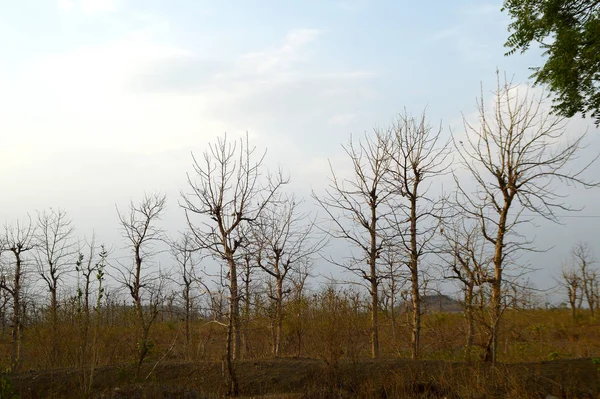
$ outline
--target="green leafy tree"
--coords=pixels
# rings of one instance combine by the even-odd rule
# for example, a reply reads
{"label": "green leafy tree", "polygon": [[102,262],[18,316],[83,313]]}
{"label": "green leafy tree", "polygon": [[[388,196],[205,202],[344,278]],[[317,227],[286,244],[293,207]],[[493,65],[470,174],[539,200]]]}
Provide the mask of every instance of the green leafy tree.
{"label": "green leafy tree", "polygon": [[600,1],[596,0],[505,0],[502,10],[508,13],[512,19],[509,28],[510,35],[505,45],[509,49],[507,56],[517,51],[526,52],[534,42],[539,44],[547,58],[545,64],[540,67],[532,67],[537,84],[546,84],[556,96],[554,100],[554,111],[563,116],[571,117],[579,111],[583,115],[590,114],[595,120],[596,125],[600,124]]}

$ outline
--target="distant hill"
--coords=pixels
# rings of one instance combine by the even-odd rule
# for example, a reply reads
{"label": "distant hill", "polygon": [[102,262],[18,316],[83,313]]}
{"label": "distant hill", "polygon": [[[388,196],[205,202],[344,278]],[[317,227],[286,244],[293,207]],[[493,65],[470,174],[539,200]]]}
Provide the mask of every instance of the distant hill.
{"label": "distant hill", "polygon": [[[421,297],[422,303],[422,313],[433,313],[440,312],[449,313],[462,312],[463,310],[462,306],[460,302],[448,296],[441,294],[437,294],[433,295],[426,295]],[[402,306],[403,309],[409,310],[411,309],[411,305],[409,302],[406,307]]]}
{"label": "distant hill", "polygon": [[462,312],[463,308],[460,302],[450,297],[440,294],[435,295],[427,295],[422,298],[424,310],[426,313],[443,312]]}

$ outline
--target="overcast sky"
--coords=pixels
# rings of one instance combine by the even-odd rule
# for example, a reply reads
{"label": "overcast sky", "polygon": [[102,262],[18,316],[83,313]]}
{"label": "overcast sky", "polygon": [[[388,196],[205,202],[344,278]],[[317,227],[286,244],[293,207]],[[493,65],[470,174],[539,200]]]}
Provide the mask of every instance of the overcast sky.
{"label": "overcast sky", "polygon": [[[172,233],[185,227],[177,204],[179,190],[185,189],[186,171],[191,171],[191,152],[200,154],[209,142],[226,132],[234,137],[247,131],[253,144],[268,149],[268,165],[280,165],[291,174],[294,189],[310,201],[309,190],[320,191],[327,183],[327,159],[342,163],[341,144],[347,142],[350,134],[361,134],[377,126],[387,126],[402,109],[419,114],[425,106],[432,124],[442,123],[447,136],[450,128],[461,129],[461,113],[473,114],[481,82],[487,95],[494,86],[496,67],[521,83],[527,83],[530,66],[540,64],[539,52],[504,57],[508,18],[500,10],[502,2],[457,1],[232,1],[226,2],[191,0],[18,0],[0,4],[0,168],[0,220],[9,222],[50,206],[64,208],[73,219],[80,237],[95,230],[102,241],[118,247],[123,245],[118,233],[115,205],[122,207],[148,192],[160,191],[169,195],[169,211],[165,221]],[[570,204],[586,207],[578,217],[563,218],[563,226],[544,222],[526,234],[535,235],[540,247],[554,247],[547,253],[531,255],[530,263],[541,270],[531,276],[539,287],[551,286],[561,260],[578,240],[588,241],[599,257],[598,230],[600,219],[600,196],[598,191],[568,191]],[[586,158],[600,151],[599,133],[591,124]],[[576,132],[586,129],[587,121],[571,124]],[[600,171],[600,164],[595,164],[592,172]]]}

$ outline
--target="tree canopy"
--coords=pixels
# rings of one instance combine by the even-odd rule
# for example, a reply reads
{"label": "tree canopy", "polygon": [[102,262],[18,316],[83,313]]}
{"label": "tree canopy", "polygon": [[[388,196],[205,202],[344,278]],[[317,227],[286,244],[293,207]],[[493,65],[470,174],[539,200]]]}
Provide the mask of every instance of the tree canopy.
{"label": "tree canopy", "polygon": [[556,96],[554,100],[554,111],[563,116],[570,117],[579,112],[584,116],[588,114],[594,118],[597,126],[600,122],[600,0],[505,0],[503,8],[512,18],[509,28],[510,35],[504,45],[509,49],[507,56],[517,51],[524,52],[528,50],[532,42],[537,42],[544,51],[547,60],[543,66],[532,67],[537,84],[546,84]]}

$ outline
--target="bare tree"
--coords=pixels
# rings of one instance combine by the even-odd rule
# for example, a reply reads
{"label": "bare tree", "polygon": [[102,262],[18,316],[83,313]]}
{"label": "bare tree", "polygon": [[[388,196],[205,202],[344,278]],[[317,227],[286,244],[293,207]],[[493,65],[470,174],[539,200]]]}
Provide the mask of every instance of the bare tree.
{"label": "bare tree", "polygon": [[561,284],[566,288],[573,321],[575,321],[577,317],[578,301],[582,295],[582,284],[580,276],[577,270],[568,265],[563,263],[561,275],[562,279]]}
{"label": "bare tree", "polygon": [[291,297],[292,305],[288,304],[288,310],[291,306],[291,328],[290,334],[294,337],[296,350],[295,351],[295,356],[300,358],[303,347],[303,340],[306,330],[306,319],[309,302],[306,295],[306,290],[308,277],[311,277],[311,270],[314,262],[310,259],[301,259],[298,265],[294,269],[290,279],[291,285]]}
{"label": "bare tree", "polygon": [[[104,278],[104,270],[108,253],[103,245],[99,245],[100,252],[96,252],[98,248],[95,241],[95,234],[92,234],[91,240],[85,244],[88,248],[87,256],[80,250],[78,259],[76,263],[77,281],[77,311],[79,316],[80,330],[80,342],[78,366],[82,368],[81,383],[84,397],[90,398],[98,355],[98,338],[100,325],[101,305],[103,294],[102,282]],[[93,302],[89,304],[95,291],[96,295],[96,305],[94,309]],[[91,319],[93,310],[95,310],[95,320]],[[98,282],[97,287],[94,291],[94,281]],[[90,341],[90,326],[92,329]],[[84,368],[89,363],[89,369]]]}
{"label": "bare tree", "polygon": [[0,241],[4,250],[11,253],[14,257],[14,261],[11,273],[7,274],[3,273],[0,277],[0,289],[9,293],[12,299],[12,339],[11,362],[11,368],[15,370],[19,369],[21,363],[22,357],[23,321],[23,283],[22,279],[25,273],[26,257],[26,253],[35,248],[35,228],[30,218],[27,224],[23,225],[17,220],[15,225],[5,225],[5,231],[4,235]]}
{"label": "bare tree", "polygon": [[47,211],[38,212],[36,235],[37,248],[36,253],[36,261],[38,272],[41,277],[46,284],[50,295],[50,316],[53,334],[53,356],[57,349],[56,334],[58,322],[57,318],[58,298],[57,300],[58,287],[64,274],[69,271],[69,267],[75,266],[77,253],[74,240],[74,228],[71,221],[64,210],[51,208]]}
{"label": "bare tree", "polygon": [[453,134],[453,140],[463,166],[474,181],[476,186],[472,191],[456,178],[463,212],[479,219],[483,236],[494,246],[493,264],[494,274],[491,283],[491,317],[493,328],[492,337],[486,349],[486,360],[496,362],[499,327],[502,311],[503,272],[511,254],[521,250],[531,249],[530,243],[516,231],[518,225],[530,220],[523,216],[524,210],[553,221],[557,220],[556,210],[575,210],[566,206],[557,188],[558,183],[570,183],[588,188],[598,185],[585,180],[582,175],[592,162],[575,169],[571,169],[586,133],[577,136],[571,143],[563,145],[561,139],[566,138],[564,120],[545,112],[543,106],[543,95],[537,98],[527,91],[520,90],[505,78],[502,84],[498,75],[497,89],[494,94],[494,105],[489,112],[482,94],[478,102],[478,123],[474,123],[464,117],[465,138]]}
{"label": "bare tree", "polygon": [[[96,262],[96,248],[95,235],[93,234],[91,240],[85,244],[88,248],[87,256],[80,250],[76,263],[75,268],[77,275],[77,299],[78,311],[81,315],[81,338],[82,342],[81,347],[80,359],[81,365],[88,357],[87,351],[89,343],[89,329],[91,321],[90,303],[90,299],[93,293],[93,289],[92,285],[97,276],[100,267],[100,263]],[[102,254],[106,254],[104,250],[101,250]]]}
{"label": "bare tree", "polygon": [[[230,395],[238,395],[238,385],[233,362],[239,358],[241,344],[239,308],[240,294],[238,287],[238,264],[240,260],[240,249],[244,244],[242,229],[247,225],[253,223],[258,218],[280,187],[287,182],[280,174],[263,179],[261,173],[266,152],[257,155],[255,147],[249,147],[247,134],[245,140],[232,143],[225,137],[219,138],[215,144],[211,144],[200,162],[193,156],[194,178],[188,174],[190,193],[182,193],[183,205],[189,226],[200,248],[207,250],[217,260],[226,262],[228,268],[229,288],[229,307],[226,349],[226,358],[227,368],[230,379]],[[198,223],[191,219],[195,216],[202,216],[202,221]]]}
{"label": "bare tree", "polygon": [[183,300],[186,356],[190,357],[191,341],[191,334],[190,330],[192,313],[195,300],[193,289],[194,284],[197,275],[195,271],[196,261],[195,253],[196,251],[193,235],[189,232],[181,234],[179,240],[171,243],[171,253],[178,266],[178,273],[181,278],[180,286],[182,290],[181,295]]}
{"label": "bare tree", "polygon": [[597,304],[598,288],[598,274],[596,269],[592,269],[591,265],[595,262],[594,256],[591,249],[587,243],[578,243],[572,250],[573,261],[576,262],[574,266],[578,268],[578,272],[581,282],[582,295],[586,300],[591,313],[591,317],[594,317]]}
{"label": "bare tree", "polygon": [[102,317],[102,302],[105,296],[105,288],[102,286],[105,278],[105,270],[107,263],[108,252],[102,244],[100,247],[100,252],[98,253],[99,261],[95,266],[97,286],[96,305],[94,308],[95,316],[93,330],[91,347],[90,366],[89,373],[84,372],[84,378],[87,378],[87,383],[84,392],[85,397],[91,396],[95,373],[98,360],[98,353],[99,351],[98,342]]}
{"label": "bare tree", "polygon": [[316,241],[313,232],[315,225],[309,214],[299,212],[298,208],[300,204],[293,195],[289,196],[280,196],[268,206],[258,219],[253,232],[253,240],[258,247],[257,252],[257,265],[269,276],[275,280],[275,292],[271,298],[275,304],[273,344],[273,355],[278,358],[281,354],[282,327],[284,318],[283,309],[284,298],[289,294],[290,289],[284,286],[288,283],[288,276],[296,269],[302,265],[302,261],[310,260],[327,242],[321,241]]}
{"label": "bare tree", "polygon": [[412,334],[411,338],[412,358],[419,358],[421,323],[421,308],[419,276],[423,257],[430,249],[430,244],[435,235],[442,212],[442,197],[434,197],[429,193],[430,179],[443,175],[448,166],[449,142],[441,143],[441,129],[435,129],[429,124],[424,111],[418,118],[409,116],[406,110],[391,127],[391,145],[387,147],[391,159],[389,179],[393,187],[408,204],[397,203],[392,214],[394,218],[393,225],[400,232],[396,236],[402,248],[409,254],[407,264],[410,273],[412,310]]}
{"label": "bare tree", "polygon": [[242,288],[242,292],[241,299],[243,300],[243,304],[241,326],[243,338],[243,343],[246,354],[249,354],[251,350],[250,342],[249,329],[251,314],[251,307],[254,277],[257,267],[254,263],[254,256],[250,251],[246,251],[243,256],[242,270],[241,274]]}
{"label": "bare tree", "polygon": [[148,269],[148,260],[154,253],[154,243],[158,241],[164,241],[164,231],[155,225],[166,208],[166,196],[157,194],[145,195],[139,204],[131,202],[127,214],[122,214],[117,208],[117,213],[119,218],[123,237],[129,242],[133,257],[132,265],[123,267],[119,269],[121,276],[120,280],[128,290],[134,304],[134,308],[138,326],[138,339],[137,346],[138,352],[137,371],[138,375],[145,358],[152,346],[149,336],[151,327],[158,314],[158,306],[161,300],[162,278]]}
{"label": "bare tree", "polygon": [[386,302],[385,309],[389,309],[389,313],[392,324],[392,340],[396,343],[397,335],[397,297],[410,279],[403,270],[406,263],[405,258],[405,252],[394,246],[387,246],[383,252],[382,258],[386,267],[384,283],[382,287],[382,300]]}
{"label": "bare tree", "polygon": [[390,138],[384,133],[376,131],[372,136],[365,135],[364,140],[356,143],[351,139],[349,145],[343,147],[352,164],[352,175],[348,177],[338,177],[330,162],[331,183],[323,196],[319,196],[313,192],[313,196],[335,227],[327,231],[331,238],[344,240],[358,249],[359,253],[351,256],[341,262],[330,260],[334,263],[358,276],[366,282],[371,299],[371,354],[373,358],[379,357],[379,286],[383,278],[378,262],[381,252],[388,243],[389,228],[385,218],[389,212],[388,202],[392,194],[385,182],[386,173],[390,170]]}
{"label": "bare tree", "polygon": [[[486,302],[483,286],[490,281],[492,259],[491,254],[487,249],[489,243],[482,237],[481,226],[476,219],[458,218],[451,222],[445,223],[440,232],[444,240],[442,250],[440,255],[445,262],[445,277],[457,281],[463,294],[463,303],[464,315],[467,327],[466,341],[465,343],[466,349],[465,353],[467,360],[471,360],[471,355],[473,350],[475,331],[476,307],[478,302],[481,311]],[[484,320],[479,319],[482,323]]]}

